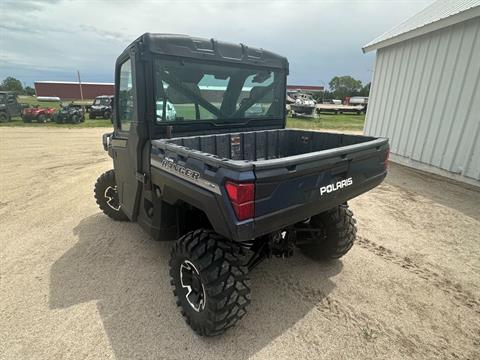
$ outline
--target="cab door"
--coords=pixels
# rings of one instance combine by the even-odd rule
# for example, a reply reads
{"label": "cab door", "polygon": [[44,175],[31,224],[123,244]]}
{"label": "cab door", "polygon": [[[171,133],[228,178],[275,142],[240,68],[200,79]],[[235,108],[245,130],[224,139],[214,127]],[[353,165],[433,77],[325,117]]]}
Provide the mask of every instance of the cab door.
{"label": "cab door", "polygon": [[136,220],[137,215],[138,201],[141,190],[141,184],[137,176],[138,160],[140,138],[137,133],[137,112],[135,111],[137,104],[137,100],[135,82],[134,59],[128,58],[118,60],[116,68],[115,81],[116,85],[115,90],[116,94],[114,127],[115,129],[111,143],[117,189],[122,210],[132,221]]}

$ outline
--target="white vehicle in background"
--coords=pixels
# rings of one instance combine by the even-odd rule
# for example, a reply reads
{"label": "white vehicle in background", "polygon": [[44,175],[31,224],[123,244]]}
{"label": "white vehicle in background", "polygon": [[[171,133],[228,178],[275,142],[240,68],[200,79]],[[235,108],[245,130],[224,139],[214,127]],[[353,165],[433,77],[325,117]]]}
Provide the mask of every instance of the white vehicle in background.
{"label": "white vehicle in background", "polygon": [[258,103],[254,104],[245,111],[245,115],[251,116],[253,117],[257,116],[261,116],[265,115],[265,114],[268,109],[268,107],[265,107],[261,104]]}
{"label": "white vehicle in background", "polygon": [[[176,111],[174,106],[171,102],[167,101],[166,104],[166,113],[165,120],[168,121],[174,121],[176,118]],[[157,122],[162,121],[163,121],[163,113],[164,105],[163,101],[157,101],[156,104],[156,112]]]}
{"label": "white vehicle in background", "polygon": [[38,96],[35,98],[39,101],[45,101],[45,102],[49,101],[54,102],[61,101],[60,97],[52,96]]}
{"label": "white vehicle in background", "polygon": [[289,104],[292,117],[303,116],[311,117],[315,117],[315,109],[316,103],[311,94],[304,93],[300,92],[288,92],[288,98],[292,99],[293,103]]}
{"label": "white vehicle in background", "polygon": [[368,102],[368,97],[354,96],[349,99],[349,104],[352,105],[366,105]]}
{"label": "white vehicle in background", "polygon": [[[322,112],[327,113],[341,114],[346,113],[355,113],[357,114],[366,113],[367,103],[360,103],[360,101],[365,101],[362,99],[367,99],[369,98],[357,97],[353,97],[349,99],[348,105],[344,105],[341,100],[333,99],[328,101],[321,104],[316,104],[316,110],[317,114]],[[352,103],[351,99],[354,99],[354,102]]]}

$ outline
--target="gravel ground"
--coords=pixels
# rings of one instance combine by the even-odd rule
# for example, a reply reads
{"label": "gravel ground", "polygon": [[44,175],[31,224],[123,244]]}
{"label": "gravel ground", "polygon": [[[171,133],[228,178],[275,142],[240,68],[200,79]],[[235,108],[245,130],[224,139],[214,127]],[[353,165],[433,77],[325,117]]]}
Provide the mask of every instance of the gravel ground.
{"label": "gravel ground", "polygon": [[358,219],[359,230],[357,243],[346,257],[336,262],[317,263],[298,253],[289,260],[275,259],[264,262],[252,274],[252,302],[247,315],[237,326],[222,337],[207,339],[196,336],[184,322],[175,304],[170,286],[167,266],[169,243],[154,242],[135,224],[113,222],[100,212],[92,197],[93,185],[98,175],[112,166],[101,145],[102,129],[59,129],[3,128],[0,132],[0,242],[1,246],[0,337],[0,358],[5,359],[260,359],[406,359],[480,359],[480,191],[392,164],[387,181],[376,189],[352,201],[351,206]]}

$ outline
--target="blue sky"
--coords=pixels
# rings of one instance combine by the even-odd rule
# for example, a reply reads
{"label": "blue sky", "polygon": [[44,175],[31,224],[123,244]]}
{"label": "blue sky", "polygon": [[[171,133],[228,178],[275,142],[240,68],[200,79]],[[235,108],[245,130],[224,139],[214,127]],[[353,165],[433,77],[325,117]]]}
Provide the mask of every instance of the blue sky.
{"label": "blue sky", "polygon": [[367,83],[372,77],[374,53],[362,54],[362,46],[427,6],[433,0],[387,1],[291,1],[287,0],[265,1],[258,0],[230,1],[221,0],[199,1],[162,1],[146,0],[134,1],[112,0],[0,0],[0,10],[2,17],[0,24],[0,77],[13,76],[30,86],[36,80],[75,80],[76,70],[80,70],[83,81],[112,82],[115,59],[129,43],[144,32],[177,33],[241,43],[270,50],[288,57],[290,65],[289,84],[326,85],[334,75],[350,75]]}

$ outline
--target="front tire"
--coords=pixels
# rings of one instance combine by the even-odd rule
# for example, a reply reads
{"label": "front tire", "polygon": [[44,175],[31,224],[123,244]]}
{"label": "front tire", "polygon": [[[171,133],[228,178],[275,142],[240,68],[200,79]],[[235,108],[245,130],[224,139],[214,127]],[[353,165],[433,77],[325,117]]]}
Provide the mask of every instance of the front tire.
{"label": "front tire", "polygon": [[315,259],[337,259],[345,255],[352,247],[356,238],[356,221],[351,210],[349,209],[347,204],[343,204],[317,215],[313,216],[308,223],[308,226],[313,229],[319,229],[319,232],[312,232],[312,239],[308,242],[298,246],[304,254]]}
{"label": "front tire", "polygon": [[177,298],[177,305],[182,308],[182,313],[186,321],[195,332],[203,336],[213,336],[222,334],[245,315],[247,306],[250,302],[250,290],[247,275],[248,271],[239,258],[240,248],[237,244],[228,241],[218,234],[210,230],[200,229],[188,233],[177,240],[171,249],[170,268],[171,283],[174,287],[174,294]]}
{"label": "front tire", "polygon": [[128,221],[129,219],[122,210],[119,200],[114,170],[109,170],[101,175],[97,180],[94,190],[94,196],[99,207],[105,214],[114,220],[119,221]]}

